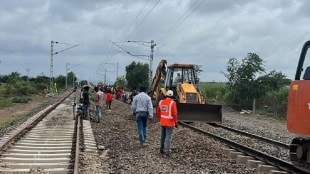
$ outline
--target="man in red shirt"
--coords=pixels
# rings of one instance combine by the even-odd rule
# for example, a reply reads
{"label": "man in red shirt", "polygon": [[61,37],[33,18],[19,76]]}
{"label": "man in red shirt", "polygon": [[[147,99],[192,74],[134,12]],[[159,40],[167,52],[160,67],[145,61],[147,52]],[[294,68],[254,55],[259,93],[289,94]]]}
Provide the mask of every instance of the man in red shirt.
{"label": "man in red shirt", "polygon": [[107,108],[110,109],[111,109],[111,105],[113,97],[111,91],[112,90],[108,90],[108,92],[106,96],[106,100]]}
{"label": "man in red shirt", "polygon": [[166,98],[160,101],[157,108],[157,115],[160,121],[161,129],[160,153],[164,154],[168,156],[171,154],[171,144],[173,129],[174,127],[178,127],[178,119],[176,102],[172,100],[173,95],[173,91],[172,90],[168,90],[166,96]]}

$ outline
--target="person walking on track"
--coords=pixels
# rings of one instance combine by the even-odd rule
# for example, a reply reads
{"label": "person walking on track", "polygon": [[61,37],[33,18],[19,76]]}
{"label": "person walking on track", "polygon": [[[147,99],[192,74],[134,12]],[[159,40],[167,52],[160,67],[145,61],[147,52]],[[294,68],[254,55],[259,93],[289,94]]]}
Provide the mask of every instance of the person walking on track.
{"label": "person walking on track", "polygon": [[103,88],[101,87],[99,87],[95,97],[96,113],[97,122],[99,123],[101,119],[103,116],[104,99],[104,97]]}
{"label": "person walking on track", "polygon": [[85,120],[88,116],[88,111],[89,113],[88,108],[90,103],[89,98],[89,85],[88,87],[87,85],[83,87],[83,94],[82,92],[83,100],[83,117]]}
{"label": "person walking on track", "polygon": [[111,109],[112,99],[113,101],[113,96],[111,92],[111,90],[108,90],[107,94],[106,95],[106,100],[107,108],[110,109]]}
{"label": "person walking on track", "polygon": [[151,98],[144,92],[146,92],[146,88],[145,87],[141,87],[140,89],[140,93],[133,98],[133,101],[131,106],[132,110],[135,115],[136,119],[138,134],[140,143],[140,147],[144,147],[145,146],[144,144],[147,137],[147,122],[148,118],[152,119],[153,117],[153,106],[151,100]]}
{"label": "person walking on track", "polygon": [[172,99],[173,95],[173,91],[172,90],[168,90],[166,94],[166,98],[160,101],[157,108],[156,112],[158,119],[159,117],[161,128],[161,133],[160,148],[160,152],[161,154],[165,154],[166,156],[170,156],[171,152],[171,145],[173,130],[174,127],[178,128],[178,116],[176,102]]}

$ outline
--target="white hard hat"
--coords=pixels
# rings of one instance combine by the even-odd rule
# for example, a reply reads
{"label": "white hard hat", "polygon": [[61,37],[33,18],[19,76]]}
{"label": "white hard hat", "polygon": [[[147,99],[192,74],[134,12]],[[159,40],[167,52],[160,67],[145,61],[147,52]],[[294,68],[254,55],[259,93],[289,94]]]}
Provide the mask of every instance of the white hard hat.
{"label": "white hard hat", "polygon": [[166,94],[168,96],[173,96],[173,91],[172,90],[168,90]]}

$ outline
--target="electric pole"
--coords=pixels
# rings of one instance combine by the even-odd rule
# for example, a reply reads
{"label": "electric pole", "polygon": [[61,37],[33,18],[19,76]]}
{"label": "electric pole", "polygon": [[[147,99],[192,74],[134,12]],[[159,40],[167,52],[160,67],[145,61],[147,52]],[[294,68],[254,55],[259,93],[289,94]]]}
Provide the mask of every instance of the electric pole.
{"label": "electric pole", "polygon": [[53,54],[54,56],[53,49],[54,43],[57,43],[58,45],[58,42],[51,41],[51,51],[50,66],[50,81],[49,79],[50,83],[50,93],[52,91],[53,87]]}
{"label": "electric pole", "polygon": [[107,85],[106,82],[106,74],[107,70],[105,68],[104,79],[104,84]]}
{"label": "electric pole", "polygon": [[[50,81],[49,79],[50,83],[50,92],[52,92],[54,84],[53,85],[54,81],[53,83],[54,79],[52,78],[54,78],[53,73],[53,55],[66,51],[79,45],[81,44],[77,44],[62,50],[54,53],[53,46],[54,48],[54,43],[59,44],[57,43],[62,44],[63,44],[65,43],[54,42],[56,41],[51,41],[51,51],[50,66]],[[68,44],[64,44],[66,45],[68,45]]]}
{"label": "electric pole", "polygon": [[26,69],[27,73],[27,83],[29,83],[29,71],[32,69],[28,68]]}
{"label": "electric pole", "polygon": [[118,62],[116,63],[106,63],[108,62],[104,63],[105,64],[110,64],[115,66],[116,64],[116,81],[118,77],[119,62],[118,64]]}
{"label": "electric pole", "polygon": [[[141,45],[146,46],[151,48],[151,52],[149,57],[148,55],[149,59],[149,82],[151,86],[152,80],[152,68],[153,60],[154,48],[156,45],[154,42],[154,40],[151,40],[151,42],[143,41],[126,41],[129,42],[133,42]],[[132,56],[146,56],[144,55],[133,55],[129,52],[127,50],[127,54],[128,54]]]}
{"label": "electric pole", "polygon": [[154,48],[156,45],[152,39],[151,41],[151,46],[149,47],[151,47],[150,62],[150,86],[152,83],[152,76],[153,78],[152,73],[153,75],[152,70],[153,58]]}
{"label": "electric pole", "polygon": [[118,75],[119,63],[117,63],[117,72],[116,77],[117,75],[116,81],[118,77]]}
{"label": "electric pole", "polygon": [[68,82],[68,69],[69,71],[68,67],[69,63],[66,63],[66,88],[67,90]]}

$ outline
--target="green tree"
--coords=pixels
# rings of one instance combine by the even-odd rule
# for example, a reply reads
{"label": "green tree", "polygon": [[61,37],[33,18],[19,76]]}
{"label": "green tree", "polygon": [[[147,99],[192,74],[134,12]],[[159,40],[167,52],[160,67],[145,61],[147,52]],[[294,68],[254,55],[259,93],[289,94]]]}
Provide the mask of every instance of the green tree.
{"label": "green tree", "polygon": [[42,75],[37,76],[34,80],[34,82],[37,90],[38,89],[40,91],[42,91],[46,89],[48,89],[49,85],[49,77]]}
{"label": "green tree", "polygon": [[126,78],[128,85],[129,88],[132,89],[137,89],[142,86],[146,87],[147,89],[149,86],[149,77],[148,79],[149,68],[148,64],[136,63],[134,60],[130,65],[126,66]]}
{"label": "green tree", "polygon": [[230,92],[228,96],[228,102],[233,108],[238,109],[250,109],[252,106],[252,100],[255,98],[260,98],[262,95],[261,91],[259,87],[257,79],[257,75],[265,72],[263,61],[257,54],[253,53],[248,53],[246,57],[242,59],[241,64],[236,58],[232,58],[228,61],[227,68],[227,73],[224,73],[229,82],[228,83]]}
{"label": "green tree", "polygon": [[4,75],[0,76],[0,83],[7,83],[8,81],[8,75]]}
{"label": "green tree", "polygon": [[271,72],[265,75],[258,77],[257,80],[259,83],[260,84],[260,88],[265,91],[269,91],[278,90],[284,86],[288,86],[290,84],[291,80],[286,77],[287,76],[281,73],[282,72],[271,71]]}
{"label": "green tree", "polygon": [[80,84],[81,87],[88,84],[88,81],[84,80],[82,80],[81,79]]}
{"label": "green tree", "polygon": [[260,104],[267,108],[268,112],[272,113],[276,116],[280,116],[285,117],[286,115],[287,104],[288,92],[288,87],[291,81],[290,79],[289,79],[283,74],[281,72],[271,71],[271,72],[258,78],[257,80],[259,83],[258,82],[258,87],[263,95],[263,96],[258,102],[258,104]]}
{"label": "green tree", "polygon": [[21,76],[20,79],[24,81],[27,81],[27,76]]}
{"label": "green tree", "polygon": [[264,103],[269,107],[270,112],[274,113],[275,116],[279,117],[279,116],[284,118],[286,117],[287,105],[288,99],[287,101],[289,88],[288,86],[284,86],[276,90],[275,90],[267,92],[267,93],[264,99]]}
{"label": "green tree", "polygon": [[36,77],[34,81],[35,83],[39,83],[48,84],[49,82],[49,77],[42,75],[40,75]]}
{"label": "green tree", "polygon": [[71,70],[67,75],[67,83],[69,88],[71,85],[71,88],[73,84],[75,84],[77,79],[75,75]]}
{"label": "green tree", "polygon": [[57,76],[54,82],[57,84],[57,88],[60,89],[64,89],[65,88],[66,80],[66,76],[62,75],[58,75],[60,76]]}
{"label": "green tree", "polygon": [[16,72],[12,72],[9,76],[8,74],[8,78],[7,83],[15,83],[20,80],[20,73]]}
{"label": "green tree", "polygon": [[196,74],[196,78],[200,77],[198,76],[204,71],[202,69],[202,65],[194,65],[194,71]]}
{"label": "green tree", "polygon": [[127,82],[125,76],[120,76],[122,77],[119,77],[116,79],[115,86],[127,87]]}

